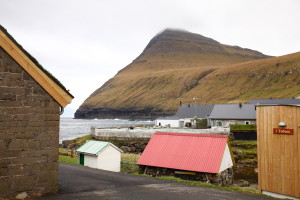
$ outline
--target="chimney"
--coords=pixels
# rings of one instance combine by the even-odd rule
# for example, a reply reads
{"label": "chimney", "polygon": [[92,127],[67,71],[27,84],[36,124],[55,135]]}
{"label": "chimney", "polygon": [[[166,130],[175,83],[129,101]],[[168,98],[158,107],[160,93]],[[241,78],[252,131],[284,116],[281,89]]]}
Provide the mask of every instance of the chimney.
{"label": "chimney", "polygon": [[239,107],[242,108],[242,103],[239,103]]}

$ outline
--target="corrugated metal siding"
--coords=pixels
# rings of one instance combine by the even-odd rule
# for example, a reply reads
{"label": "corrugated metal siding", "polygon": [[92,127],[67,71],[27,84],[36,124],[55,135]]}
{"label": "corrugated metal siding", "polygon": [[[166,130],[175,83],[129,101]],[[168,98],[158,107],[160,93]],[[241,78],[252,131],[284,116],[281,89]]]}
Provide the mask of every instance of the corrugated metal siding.
{"label": "corrugated metal siding", "polygon": [[76,150],[77,152],[89,154],[93,155],[97,155],[101,150],[109,144],[109,142],[93,141],[89,141],[83,145]]}
{"label": "corrugated metal siding", "polygon": [[160,133],[155,133],[149,142],[138,162],[139,165],[145,165],[159,167],[178,169],[182,170],[203,172],[212,173],[218,173],[224,152],[227,140],[227,136],[223,135],[199,134],[176,133],[172,133],[158,132]]}

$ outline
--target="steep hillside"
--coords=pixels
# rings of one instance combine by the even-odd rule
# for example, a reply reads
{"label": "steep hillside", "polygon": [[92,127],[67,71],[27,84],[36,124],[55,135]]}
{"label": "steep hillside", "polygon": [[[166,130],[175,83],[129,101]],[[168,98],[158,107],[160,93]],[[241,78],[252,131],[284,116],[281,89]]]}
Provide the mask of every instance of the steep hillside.
{"label": "steep hillside", "polygon": [[[133,62],[123,69],[115,76],[94,92],[80,107],[75,114],[75,118],[155,118],[156,116],[173,114],[177,110],[180,100],[184,103],[220,103],[246,101],[250,98],[291,97],[299,94],[299,54],[295,54],[276,58],[271,58],[259,52],[234,46],[224,45],[212,39],[196,34],[183,31],[171,30],[166,30],[153,38],[142,53]],[[197,102],[194,102],[193,97],[198,97]]]}

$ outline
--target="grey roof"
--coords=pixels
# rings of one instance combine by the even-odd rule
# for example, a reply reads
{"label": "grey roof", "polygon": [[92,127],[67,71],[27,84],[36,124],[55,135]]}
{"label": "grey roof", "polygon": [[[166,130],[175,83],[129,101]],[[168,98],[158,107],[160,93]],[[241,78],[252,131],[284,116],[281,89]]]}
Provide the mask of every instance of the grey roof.
{"label": "grey roof", "polygon": [[250,104],[259,105],[300,105],[300,99],[254,99],[249,101]]}
{"label": "grey roof", "polygon": [[256,114],[255,105],[251,104],[218,104],[216,105],[215,105],[210,116],[211,119],[233,119],[231,120],[237,119],[235,120],[242,119],[247,119],[251,120],[251,119],[255,120],[256,118]]}
{"label": "grey roof", "polygon": [[197,116],[199,118],[207,118],[211,113],[213,109],[214,105],[203,105],[187,104],[183,104],[178,110],[175,115],[176,116],[182,118],[192,118],[195,116]]}

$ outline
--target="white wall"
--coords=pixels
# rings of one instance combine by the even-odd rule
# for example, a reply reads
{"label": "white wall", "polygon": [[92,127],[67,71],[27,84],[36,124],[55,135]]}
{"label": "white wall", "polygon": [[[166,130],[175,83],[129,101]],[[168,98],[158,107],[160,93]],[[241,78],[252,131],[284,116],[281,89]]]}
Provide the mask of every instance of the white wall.
{"label": "white wall", "polygon": [[159,126],[169,126],[170,124],[170,127],[179,127],[179,120],[161,119],[156,119],[155,121],[155,125],[157,126],[161,125]]}
{"label": "white wall", "polygon": [[219,171],[219,173],[233,166],[233,163],[231,155],[229,149],[228,144],[226,144],[225,150],[223,156]]}
{"label": "white wall", "polygon": [[250,124],[256,124],[256,120],[246,120],[248,119],[242,120],[227,120],[211,119],[211,127],[215,127],[217,126],[217,122],[222,122],[222,127],[224,127],[229,128],[230,126],[230,124],[246,124],[246,122],[250,122]]}
{"label": "white wall", "polygon": [[84,166],[90,167],[93,168],[98,168],[98,158],[99,157],[95,156],[84,154]]}
{"label": "white wall", "polygon": [[98,168],[100,169],[117,172],[120,172],[121,158],[121,153],[113,147],[110,145],[108,145],[99,153],[98,158]]}

